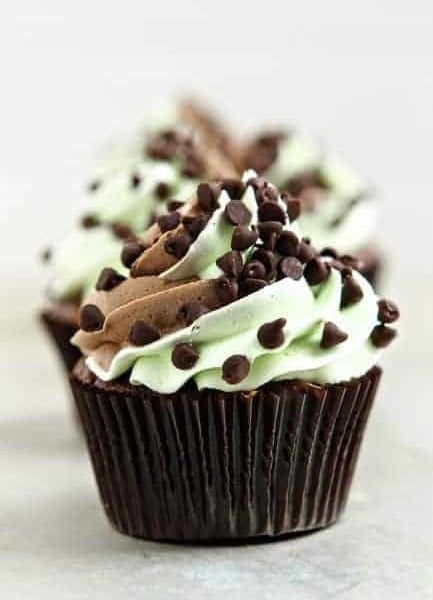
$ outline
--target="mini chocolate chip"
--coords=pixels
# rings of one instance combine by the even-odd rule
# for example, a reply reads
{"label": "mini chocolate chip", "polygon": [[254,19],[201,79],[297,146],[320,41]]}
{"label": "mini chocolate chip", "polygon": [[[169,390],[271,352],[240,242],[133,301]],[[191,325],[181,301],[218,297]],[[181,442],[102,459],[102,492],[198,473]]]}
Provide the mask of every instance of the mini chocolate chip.
{"label": "mini chocolate chip", "polygon": [[251,213],[242,201],[238,200],[232,200],[225,206],[224,214],[226,221],[232,225],[245,225],[250,221],[251,217]]}
{"label": "mini chocolate chip", "polygon": [[268,184],[267,180],[263,177],[253,177],[248,180],[246,185],[248,186],[252,186],[255,191],[264,188],[268,186]]}
{"label": "mini chocolate chip", "polygon": [[346,265],[339,260],[332,260],[330,264],[331,266],[340,272],[343,279],[347,278],[352,277],[352,269],[350,266]]}
{"label": "mini chocolate chip", "polygon": [[164,215],[162,215],[157,218],[157,222],[162,233],[172,230],[177,228],[181,221],[181,217],[179,213],[174,211]]}
{"label": "mini chocolate chip", "polygon": [[309,285],[313,286],[321,283],[327,279],[330,273],[330,268],[329,264],[320,259],[316,257],[309,261],[306,265],[304,271],[304,276],[307,281]]}
{"label": "mini chocolate chip", "polygon": [[115,222],[111,224],[111,230],[115,237],[121,240],[125,240],[134,236],[134,234],[131,228],[127,225],[122,223],[116,222]]}
{"label": "mini chocolate chip", "polygon": [[192,237],[194,240],[201,232],[205,227],[207,223],[207,219],[205,215],[199,215],[195,217],[191,216],[187,216],[183,217],[182,222],[184,227]]}
{"label": "mini chocolate chip", "polygon": [[83,228],[88,229],[96,227],[100,225],[101,224],[99,220],[96,216],[89,214],[88,215],[84,215],[81,219],[81,225]]}
{"label": "mini chocolate chip", "polygon": [[103,328],[105,320],[104,316],[100,309],[95,305],[91,304],[87,304],[82,307],[80,311],[80,327],[83,331],[88,332],[92,332],[100,330]]}
{"label": "mini chocolate chip", "polygon": [[338,254],[335,248],[331,247],[325,247],[320,251],[321,256],[325,256],[330,257],[334,259],[336,259],[338,258]]}
{"label": "mini chocolate chip", "polygon": [[237,277],[241,273],[243,264],[241,253],[237,251],[231,250],[226,253],[217,259],[216,262],[217,266],[227,275],[230,277]]}
{"label": "mini chocolate chip", "polygon": [[266,323],[261,326],[258,331],[257,336],[258,340],[263,347],[268,349],[272,349],[276,348],[280,346],[284,343],[284,336],[283,329],[286,324],[286,319],[280,318],[270,322]]}
{"label": "mini chocolate chip", "polygon": [[141,178],[139,174],[135,173],[133,173],[131,177],[130,183],[131,187],[135,189],[136,188],[140,185],[141,181]]}
{"label": "mini chocolate chip", "polygon": [[245,296],[258,291],[262,289],[268,285],[267,282],[262,279],[252,278],[246,278],[241,280],[239,284],[239,288],[241,296]]}
{"label": "mini chocolate chip", "polygon": [[266,202],[277,203],[278,199],[278,192],[273,186],[267,185],[260,188],[255,191],[256,200],[258,204],[262,204]]}
{"label": "mini chocolate chip", "polygon": [[238,285],[236,281],[225,277],[222,277],[217,281],[216,292],[218,298],[221,304],[224,305],[228,304],[234,301],[238,298]]}
{"label": "mini chocolate chip", "polygon": [[142,320],[137,320],[133,325],[130,330],[128,339],[130,343],[136,346],[141,346],[149,344],[160,339],[161,335],[158,329],[152,325],[148,324]]}
{"label": "mini chocolate chip", "polygon": [[183,318],[187,325],[190,325],[196,320],[203,315],[209,312],[209,309],[203,304],[197,301],[191,301],[182,306],[179,312],[180,317]]}
{"label": "mini chocolate chip", "polygon": [[99,276],[95,286],[97,291],[110,291],[125,280],[126,278],[118,273],[118,272],[111,268],[104,268],[101,272]]}
{"label": "mini chocolate chip", "polygon": [[343,255],[339,257],[339,259],[343,264],[352,268],[356,270],[359,270],[361,265],[361,261],[357,258],[351,255]]}
{"label": "mini chocolate chip", "polygon": [[240,225],[234,228],[231,243],[231,248],[235,250],[243,251],[254,245],[258,238],[258,232],[245,225]]}
{"label": "mini chocolate chip", "polygon": [[315,249],[308,243],[305,240],[301,241],[297,255],[298,260],[303,263],[307,263],[315,257],[317,253]]}
{"label": "mini chocolate chip", "polygon": [[263,263],[257,260],[252,260],[247,262],[244,267],[242,271],[242,278],[247,279],[245,278],[262,279],[266,279],[266,269]]}
{"label": "mini chocolate chip", "polygon": [[87,189],[88,189],[89,192],[94,192],[98,190],[101,186],[101,181],[97,180],[93,180],[95,181],[90,182]]}
{"label": "mini chocolate chip", "polygon": [[186,255],[193,240],[190,235],[186,232],[175,235],[166,240],[164,245],[165,251],[169,254],[174,256],[179,259]]}
{"label": "mini chocolate chip", "polygon": [[217,202],[221,189],[220,185],[216,183],[202,183],[198,185],[197,192],[197,198],[199,205],[202,210],[206,212],[210,212],[214,211],[217,207]]}
{"label": "mini chocolate chip", "polygon": [[233,385],[239,383],[246,378],[249,372],[250,368],[250,363],[246,356],[240,355],[233,355],[224,361],[222,368],[222,376],[224,380],[228,383]]}
{"label": "mini chocolate chip", "polygon": [[290,231],[283,231],[279,237],[276,243],[276,249],[279,254],[283,256],[296,256],[300,249],[300,240],[294,232]]}
{"label": "mini chocolate chip", "polygon": [[270,201],[266,201],[259,205],[258,212],[258,217],[260,221],[277,221],[284,224],[286,221],[286,215],[283,209],[280,205],[275,202]]}
{"label": "mini chocolate chip", "polygon": [[182,175],[189,178],[197,178],[201,176],[204,170],[204,165],[202,161],[199,157],[195,156],[191,156],[187,158],[184,166],[181,171]]}
{"label": "mini chocolate chip", "polygon": [[184,204],[185,203],[180,201],[174,200],[172,200],[168,202],[167,206],[167,210],[170,212],[175,211],[182,207]]}
{"label": "mini chocolate chip", "polygon": [[293,257],[284,257],[278,262],[277,268],[278,274],[282,277],[287,277],[295,280],[299,280],[302,276],[303,272],[303,266],[301,262],[297,258]]}
{"label": "mini chocolate chip", "polygon": [[370,339],[373,345],[378,348],[384,348],[388,346],[394,339],[397,335],[396,330],[385,325],[381,324],[374,327],[370,335]]}
{"label": "mini chocolate chip", "polygon": [[389,300],[382,299],[378,301],[378,320],[382,323],[393,323],[398,319],[400,315],[399,310],[395,303]]}
{"label": "mini chocolate chip", "polygon": [[275,274],[276,259],[274,254],[270,251],[262,249],[259,249],[254,252],[252,256],[252,260],[257,260],[263,264],[266,270],[266,278],[269,280],[273,278]]}
{"label": "mini chocolate chip", "polygon": [[159,182],[156,186],[155,189],[155,193],[158,199],[162,201],[166,200],[169,197],[171,188],[170,187],[167,183],[163,182]]}
{"label": "mini chocolate chip", "polygon": [[46,263],[50,261],[52,257],[52,252],[51,248],[46,248],[46,249],[42,251],[41,256],[40,254],[42,262]]}
{"label": "mini chocolate chip", "polygon": [[275,221],[266,221],[266,222],[258,224],[258,229],[260,238],[263,242],[263,247],[269,250],[274,250],[277,239],[282,230],[282,223]]}
{"label": "mini chocolate chip", "polygon": [[351,275],[343,279],[340,308],[344,308],[348,306],[352,305],[358,302],[363,298],[363,294],[362,290],[360,286]]}
{"label": "mini chocolate chip", "polygon": [[133,264],[143,252],[145,249],[144,245],[137,241],[128,241],[123,247],[121,254],[121,262],[125,267],[130,268]]}
{"label": "mini chocolate chip", "polygon": [[222,189],[226,191],[231,199],[240,200],[245,190],[245,184],[240,179],[230,178],[226,178],[222,180]]}
{"label": "mini chocolate chip", "polygon": [[175,367],[182,370],[187,370],[192,368],[195,364],[199,358],[199,354],[195,348],[191,344],[187,343],[180,343],[175,346],[172,352],[172,361]]}
{"label": "mini chocolate chip", "polygon": [[323,349],[328,349],[333,347],[343,342],[348,338],[348,334],[339,329],[337,325],[331,322],[326,322],[323,331],[320,346]]}
{"label": "mini chocolate chip", "polygon": [[299,199],[290,198],[286,200],[287,213],[289,217],[290,222],[297,220],[301,213],[301,203]]}

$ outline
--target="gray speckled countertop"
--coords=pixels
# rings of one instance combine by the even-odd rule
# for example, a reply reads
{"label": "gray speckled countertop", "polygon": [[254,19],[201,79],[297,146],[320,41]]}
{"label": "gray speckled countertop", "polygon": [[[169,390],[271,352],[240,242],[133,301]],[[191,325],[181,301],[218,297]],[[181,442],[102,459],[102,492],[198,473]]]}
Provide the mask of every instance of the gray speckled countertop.
{"label": "gray speckled countertop", "polygon": [[[299,600],[343,599],[358,600],[421,600],[433,598],[432,483],[433,461],[428,435],[425,439],[410,426],[404,428],[405,411],[410,370],[420,378],[419,365],[424,353],[420,351],[401,373],[407,347],[400,343],[389,362],[379,401],[374,409],[364,446],[351,499],[343,521],[331,529],[301,537],[269,544],[225,547],[182,546],[145,542],[124,537],[111,530],[101,510],[83,442],[73,425],[62,380],[53,363],[52,356],[38,329],[29,325],[16,334],[0,360],[5,372],[2,381],[2,407],[0,425],[0,457],[1,477],[0,510],[0,597],[9,599],[58,600],[134,600],[138,598],[169,600],[173,598],[257,600],[288,598]],[[22,362],[33,366],[23,375]],[[392,418],[400,408],[400,421]],[[413,407],[419,399],[413,397]]]}

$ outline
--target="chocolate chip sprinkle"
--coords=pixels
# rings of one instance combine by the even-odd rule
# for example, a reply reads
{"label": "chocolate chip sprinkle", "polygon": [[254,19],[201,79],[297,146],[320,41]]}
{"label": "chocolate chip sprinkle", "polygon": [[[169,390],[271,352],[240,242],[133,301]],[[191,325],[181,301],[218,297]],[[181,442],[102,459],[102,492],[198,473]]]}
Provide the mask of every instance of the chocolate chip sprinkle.
{"label": "chocolate chip sprinkle", "polygon": [[246,296],[256,292],[262,289],[268,285],[266,281],[262,279],[252,278],[246,278],[240,281],[239,285],[240,295],[242,296]]}
{"label": "chocolate chip sprinkle", "polygon": [[130,184],[131,188],[136,189],[141,183],[141,177],[138,173],[134,173],[131,175]]}
{"label": "chocolate chip sprinkle", "polygon": [[144,251],[145,249],[144,245],[137,241],[128,241],[123,247],[121,254],[121,262],[125,267],[130,268],[133,264]]}
{"label": "chocolate chip sprinkle", "polygon": [[94,192],[98,190],[101,186],[101,181],[97,180],[93,180],[95,181],[90,182],[87,189],[88,189],[89,192]]}
{"label": "chocolate chip sprinkle", "polygon": [[83,331],[88,332],[92,332],[100,330],[103,328],[105,320],[104,316],[100,309],[94,304],[87,304],[82,307],[80,311],[80,327]]}
{"label": "chocolate chip sprinkle", "polygon": [[88,229],[96,227],[100,225],[100,221],[95,215],[87,214],[82,217],[80,222],[82,227],[86,229]]}
{"label": "chocolate chip sprinkle", "polygon": [[126,278],[115,270],[111,268],[104,268],[101,272],[96,283],[95,287],[97,291],[110,291],[123,282]]}
{"label": "chocolate chip sprinkle", "polygon": [[226,206],[224,210],[224,215],[227,222],[232,225],[244,225],[250,222],[251,217],[251,213],[242,201],[238,200],[231,200]]}
{"label": "chocolate chip sprinkle", "polygon": [[137,320],[131,328],[129,333],[128,340],[132,345],[137,346],[143,346],[151,343],[156,341],[160,339],[161,335],[158,329],[142,320]]}
{"label": "chocolate chip sprinkle", "polygon": [[343,279],[343,283],[342,287],[340,308],[342,309],[357,303],[363,298],[363,294],[362,290],[360,286],[351,275]]}
{"label": "chocolate chip sprinkle", "polygon": [[209,309],[203,304],[198,301],[191,301],[182,306],[179,312],[179,316],[184,320],[187,325],[190,325],[200,317],[205,314],[209,312]]}
{"label": "chocolate chip sprinkle", "polygon": [[263,249],[259,249],[254,252],[252,256],[252,260],[257,260],[263,264],[266,270],[266,278],[269,280],[275,276],[276,258],[274,254],[271,251]]}
{"label": "chocolate chip sprinkle", "polygon": [[216,183],[199,183],[197,190],[197,197],[198,203],[201,209],[205,212],[209,213],[213,211],[217,208],[217,202],[221,189],[220,185]]}
{"label": "chocolate chip sprinkle", "polygon": [[193,240],[186,230],[185,232],[176,235],[166,240],[164,245],[165,251],[169,254],[174,256],[179,259],[186,255]]}
{"label": "chocolate chip sprinkle", "polygon": [[177,200],[170,200],[167,205],[167,210],[170,212],[177,210],[183,206],[184,204],[185,203]]}
{"label": "chocolate chip sprinkle", "polygon": [[292,198],[288,193],[284,193],[280,196],[286,204],[287,213],[291,222],[295,221],[300,216],[301,212],[301,203],[299,199]]}
{"label": "chocolate chip sprinkle", "polygon": [[315,257],[317,253],[316,250],[304,239],[301,241],[297,255],[298,260],[303,263],[307,263]]}
{"label": "chocolate chip sprinkle", "polygon": [[115,237],[121,240],[125,240],[134,236],[134,234],[132,230],[128,225],[118,222],[113,222],[111,225],[111,230]]}
{"label": "chocolate chip sprinkle", "polygon": [[217,281],[216,288],[216,293],[219,300],[222,305],[228,304],[234,301],[238,298],[238,283],[234,280],[226,277],[222,277]]}
{"label": "chocolate chip sprinkle", "polygon": [[328,349],[333,347],[343,342],[348,339],[348,334],[343,331],[339,329],[337,325],[331,322],[326,322],[323,331],[320,346],[323,349]]}
{"label": "chocolate chip sprinkle", "polygon": [[187,216],[183,217],[182,222],[184,227],[194,240],[196,239],[201,232],[205,227],[207,223],[208,219],[205,215],[199,215],[195,217],[193,216]]}
{"label": "chocolate chip sprinkle", "polygon": [[224,380],[228,383],[232,385],[239,383],[246,378],[250,370],[250,363],[246,356],[240,355],[232,355],[224,361],[222,368],[222,376]]}
{"label": "chocolate chip sprinkle", "polygon": [[378,320],[383,324],[396,322],[400,315],[399,310],[395,303],[389,300],[385,299],[378,300]]}
{"label": "chocolate chip sprinkle", "polygon": [[231,248],[235,250],[243,251],[254,245],[258,238],[258,233],[254,228],[254,230],[245,225],[238,225],[233,232],[231,243]]}
{"label": "chocolate chip sprinkle", "polygon": [[338,253],[335,248],[331,247],[326,247],[321,250],[320,255],[323,256],[332,257],[330,258],[337,259],[338,257]]}
{"label": "chocolate chip sprinkle", "polygon": [[303,272],[303,266],[301,262],[297,258],[293,257],[284,257],[278,262],[277,269],[278,275],[281,277],[285,277],[290,278],[295,280],[299,280],[302,276]]}
{"label": "chocolate chip sprinkle", "polygon": [[258,217],[260,221],[277,221],[283,224],[286,222],[286,216],[285,212],[281,206],[277,203],[272,201],[266,201],[259,205],[258,212]]}
{"label": "chocolate chip sprinkle", "polygon": [[268,184],[267,180],[263,177],[251,177],[247,182],[247,186],[252,186],[255,191],[259,190],[268,186]]}
{"label": "chocolate chip sprinkle", "polygon": [[176,210],[165,215],[162,215],[157,218],[157,222],[162,233],[164,233],[171,230],[176,229],[181,222],[181,216]]}
{"label": "chocolate chip sprinkle", "polygon": [[278,203],[278,193],[276,189],[272,186],[268,184],[255,190],[255,195],[257,203],[260,204],[267,202]]}
{"label": "chocolate chip sprinkle", "polygon": [[232,178],[226,178],[222,180],[222,189],[226,191],[231,199],[240,200],[245,190],[245,184],[240,179]]}
{"label": "chocolate chip sprinkle", "polygon": [[199,354],[192,344],[186,343],[180,343],[175,346],[172,352],[172,361],[175,367],[182,370],[187,370],[192,368],[195,364],[199,358]]}
{"label": "chocolate chip sprinkle", "polygon": [[282,230],[282,223],[278,221],[266,221],[258,224],[258,229],[260,238],[263,242],[263,247],[269,250],[273,250],[277,241],[278,237]]}
{"label": "chocolate chip sprinkle", "polygon": [[242,270],[242,278],[247,279],[245,278],[262,279],[266,279],[266,269],[263,263],[257,260],[251,260],[247,262]]}
{"label": "chocolate chip sprinkle", "polygon": [[283,256],[296,256],[300,249],[300,240],[294,232],[290,231],[283,231],[279,237],[276,243],[276,249],[279,254]]}
{"label": "chocolate chip sprinkle", "polygon": [[321,283],[327,279],[330,273],[330,268],[329,264],[322,260],[316,257],[309,261],[306,265],[304,271],[304,276],[309,285],[313,286]]}
{"label": "chocolate chip sprinkle", "polygon": [[259,329],[257,333],[257,337],[260,344],[265,348],[270,349],[274,349],[281,346],[284,342],[284,336],[283,329],[286,324],[286,319],[280,318],[270,322],[266,323],[262,325]]}
{"label": "chocolate chip sprinkle", "polygon": [[229,277],[237,277],[241,273],[243,264],[242,257],[239,251],[230,250],[226,253],[217,259],[216,262],[217,266]]}
{"label": "chocolate chip sprinkle", "polygon": [[377,348],[384,348],[388,346],[395,338],[397,334],[396,330],[383,324],[375,326],[370,335],[370,339],[373,345]]}
{"label": "chocolate chip sprinkle", "polygon": [[170,193],[170,187],[167,183],[163,182],[160,182],[156,185],[155,190],[155,194],[159,200],[163,201],[167,199],[169,197]]}

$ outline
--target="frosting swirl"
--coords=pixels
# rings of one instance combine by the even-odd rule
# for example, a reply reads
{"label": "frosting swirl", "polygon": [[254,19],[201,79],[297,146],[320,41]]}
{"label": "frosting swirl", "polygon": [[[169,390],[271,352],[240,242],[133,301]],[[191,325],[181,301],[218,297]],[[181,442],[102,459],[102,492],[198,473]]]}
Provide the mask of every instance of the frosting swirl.
{"label": "frosting swirl", "polygon": [[[360,376],[376,363],[380,351],[396,334],[387,324],[398,318],[398,311],[391,302],[385,311],[370,285],[355,268],[352,257],[321,256],[301,234],[296,221],[295,200],[286,194],[279,196],[275,188],[249,171],[241,182],[227,181],[199,186],[195,198],[184,208],[180,219],[164,232],[157,224],[144,235],[142,252],[131,265],[131,277],[119,283],[114,289],[92,292],[82,309],[83,328],[72,340],[87,357],[88,367],[103,380],[111,380],[129,372],[132,384],[145,385],[161,394],[174,392],[192,377],[199,388],[212,388],[226,391],[253,390],[269,381],[299,378],[318,383],[334,383]],[[95,328],[85,314],[96,313],[100,316]]]}

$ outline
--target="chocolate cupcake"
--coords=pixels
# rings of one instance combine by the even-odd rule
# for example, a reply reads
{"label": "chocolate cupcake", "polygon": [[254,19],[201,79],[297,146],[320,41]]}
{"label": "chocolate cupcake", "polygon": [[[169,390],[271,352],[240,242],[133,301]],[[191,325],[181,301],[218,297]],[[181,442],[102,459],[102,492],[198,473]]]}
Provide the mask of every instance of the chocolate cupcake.
{"label": "chocolate cupcake", "polygon": [[288,133],[281,131],[264,132],[246,145],[241,163],[244,168],[252,168],[283,190],[288,191],[293,198],[299,199],[302,205],[300,224],[305,235],[314,240],[317,247],[335,247],[340,253],[355,255],[360,259],[360,270],[367,279],[375,285],[381,270],[381,260],[380,253],[373,241],[378,217],[377,203],[371,190],[357,174],[337,157],[329,154],[312,137],[295,131]]}
{"label": "chocolate cupcake", "polygon": [[[136,235],[145,231],[160,215],[166,215],[178,208],[190,198],[200,179],[233,175],[235,171],[231,162],[220,149],[222,136],[216,129],[211,133],[209,124],[201,124],[192,107],[186,104],[179,107],[179,122],[171,128],[160,128],[145,136],[141,135],[132,143],[112,153],[97,171],[87,187],[89,209],[74,229],[56,248],[47,255],[51,274],[46,304],[40,318],[56,345],[68,371],[80,356],[78,350],[69,344],[69,340],[80,324],[78,311],[82,298],[94,287],[102,268],[108,267],[109,286],[123,279],[132,260],[143,248]],[[129,243],[129,252],[121,257],[121,250],[126,239]]]}
{"label": "chocolate cupcake", "polygon": [[302,235],[297,222],[299,203],[249,171],[242,179],[199,184],[196,195],[174,221],[160,220],[143,237],[143,252],[132,261],[129,278],[107,287],[101,286],[87,297],[80,311],[81,330],[72,339],[86,358],[79,361],[70,377],[86,436],[103,504],[112,525],[124,534],[150,539],[182,541],[250,539],[265,536],[270,538],[325,527],[337,521],[345,506],[364,431],[382,372],[376,364],[381,351],[396,335],[390,324],[399,317],[394,303],[378,299],[371,286],[356,268],[356,259],[326,251],[321,254]]}

